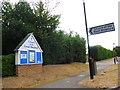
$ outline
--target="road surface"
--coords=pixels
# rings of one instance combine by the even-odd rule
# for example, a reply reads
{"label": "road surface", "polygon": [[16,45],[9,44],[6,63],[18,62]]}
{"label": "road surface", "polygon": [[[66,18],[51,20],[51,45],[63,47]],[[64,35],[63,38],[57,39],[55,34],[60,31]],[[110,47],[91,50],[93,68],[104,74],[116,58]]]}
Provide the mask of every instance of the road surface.
{"label": "road surface", "polygon": [[[58,80],[47,84],[43,84],[45,85],[34,87],[37,88],[88,88],[86,87],[85,87],[77,85],[78,82],[83,79],[89,76],[89,74],[90,76],[89,71],[85,71],[87,72],[83,72],[79,74],[68,77],[64,79]],[[99,62],[97,62],[97,71],[103,70],[104,69],[112,65],[113,63],[114,65],[113,60],[112,58],[111,60]]]}

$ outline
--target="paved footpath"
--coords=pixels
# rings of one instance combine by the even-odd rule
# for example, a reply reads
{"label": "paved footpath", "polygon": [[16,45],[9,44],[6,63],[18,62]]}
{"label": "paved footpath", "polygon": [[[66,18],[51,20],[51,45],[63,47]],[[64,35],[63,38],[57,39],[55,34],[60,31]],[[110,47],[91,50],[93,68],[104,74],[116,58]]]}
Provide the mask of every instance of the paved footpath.
{"label": "paved footpath", "polygon": [[[88,88],[86,87],[85,87],[77,85],[78,82],[83,79],[89,76],[89,74],[90,76],[89,71],[85,71],[87,72],[83,72],[79,74],[68,77],[64,79],[58,80],[47,84],[43,84],[45,85],[34,87],[37,88]],[[103,70],[104,69],[112,65],[113,63],[114,65],[113,60],[112,58],[111,60],[99,62],[97,62],[97,71]]]}

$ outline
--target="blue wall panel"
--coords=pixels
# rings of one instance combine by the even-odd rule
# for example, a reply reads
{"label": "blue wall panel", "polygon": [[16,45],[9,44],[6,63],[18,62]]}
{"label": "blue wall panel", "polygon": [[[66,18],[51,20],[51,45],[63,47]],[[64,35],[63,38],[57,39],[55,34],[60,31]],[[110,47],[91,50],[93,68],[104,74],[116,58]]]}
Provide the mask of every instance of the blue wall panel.
{"label": "blue wall panel", "polygon": [[29,50],[27,51],[20,51],[20,64],[32,64],[43,63],[42,58],[42,52],[36,52],[33,50]]}
{"label": "blue wall panel", "polygon": [[27,51],[20,51],[20,64],[27,64]]}
{"label": "blue wall panel", "polygon": [[37,52],[37,61],[38,63],[42,63],[42,53],[41,52]]}

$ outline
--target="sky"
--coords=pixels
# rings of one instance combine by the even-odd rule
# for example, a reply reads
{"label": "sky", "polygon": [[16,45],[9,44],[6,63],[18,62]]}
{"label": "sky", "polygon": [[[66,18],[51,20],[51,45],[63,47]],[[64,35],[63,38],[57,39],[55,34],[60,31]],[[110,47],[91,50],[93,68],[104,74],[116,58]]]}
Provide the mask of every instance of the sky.
{"label": "sky", "polygon": [[[84,0],[86,7],[86,12],[88,28],[109,23],[114,22],[115,27],[115,31],[99,34],[93,35],[89,35],[89,42],[90,46],[99,45],[100,45],[108,49],[112,50],[114,48],[112,47],[118,46],[118,3],[120,0]],[[60,23],[59,28],[57,29],[64,30],[65,32],[69,32],[70,30],[74,32],[77,32],[80,36],[85,38],[86,40],[86,32],[84,16],[83,1],[83,0],[46,0],[51,2],[49,6],[52,7],[56,5],[55,3],[60,2],[56,8],[55,11],[52,12],[52,14],[61,14]],[[38,2],[40,0],[25,0],[28,1],[30,3],[34,2]],[[13,3],[18,1],[20,0],[11,0],[9,1]],[[41,1],[46,1],[44,0],[43,0]],[[112,44],[115,43],[114,45]],[[86,45],[87,47],[87,44]]]}

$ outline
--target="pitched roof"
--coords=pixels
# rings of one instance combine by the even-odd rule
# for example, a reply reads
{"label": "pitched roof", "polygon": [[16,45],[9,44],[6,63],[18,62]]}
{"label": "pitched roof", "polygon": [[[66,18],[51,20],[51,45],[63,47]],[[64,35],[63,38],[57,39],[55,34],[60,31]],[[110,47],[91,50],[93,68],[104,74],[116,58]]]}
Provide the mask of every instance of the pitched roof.
{"label": "pitched roof", "polygon": [[[26,36],[18,45],[14,50],[15,51],[17,51],[24,43],[32,34],[34,38],[35,38],[33,34],[34,33],[28,33]],[[43,52],[37,41],[35,40],[38,46],[41,50]]]}

